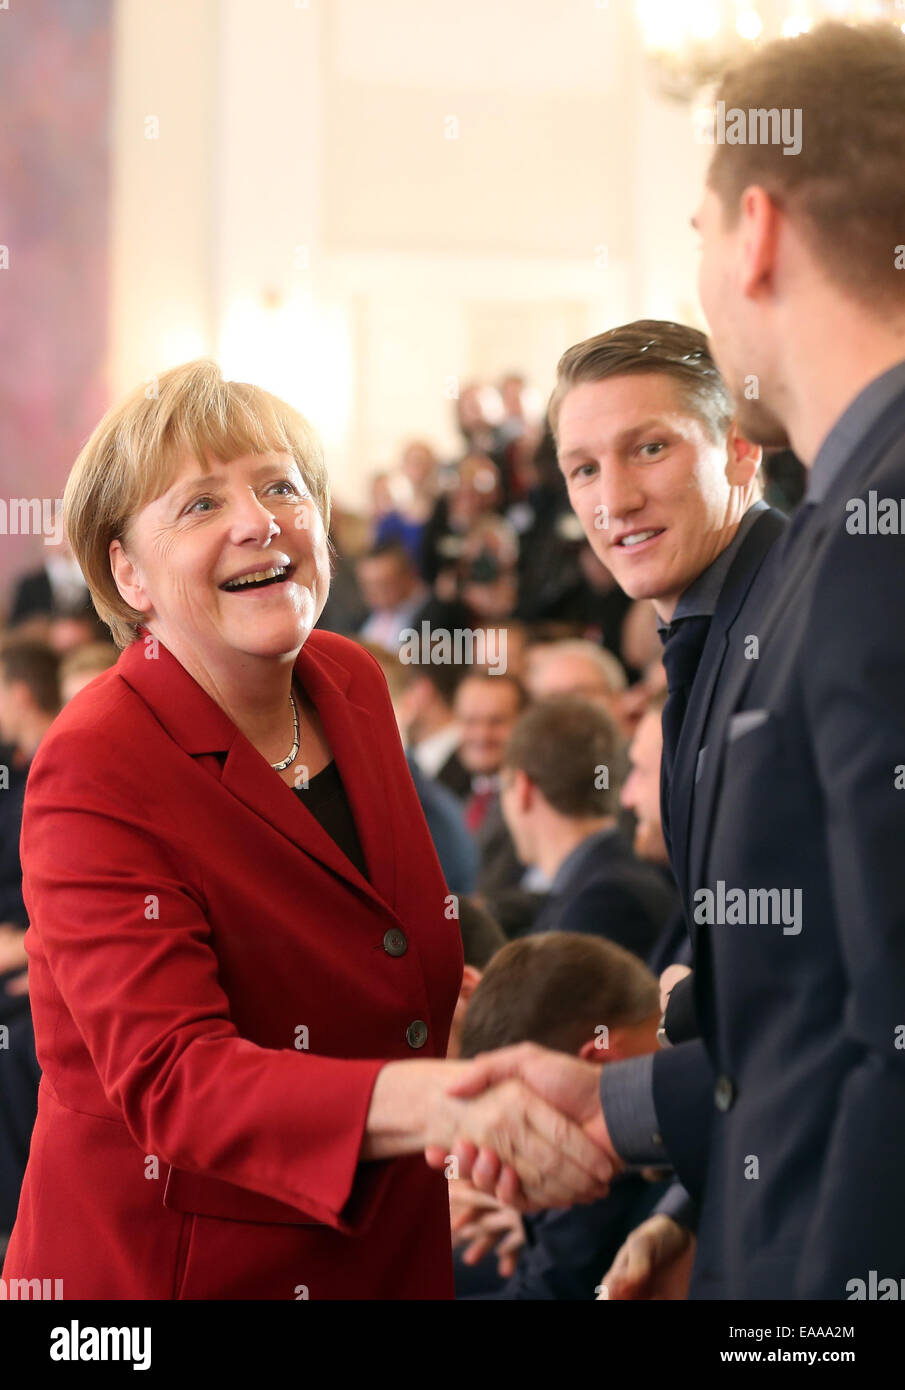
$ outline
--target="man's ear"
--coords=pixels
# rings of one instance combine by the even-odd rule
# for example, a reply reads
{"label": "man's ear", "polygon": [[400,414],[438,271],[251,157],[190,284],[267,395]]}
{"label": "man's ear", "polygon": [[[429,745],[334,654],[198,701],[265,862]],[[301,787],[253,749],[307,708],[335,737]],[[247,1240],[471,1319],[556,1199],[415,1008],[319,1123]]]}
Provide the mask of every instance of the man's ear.
{"label": "man's ear", "polygon": [[511,772],[517,807],[524,812],[530,810],[537,792],[535,785],[524,770],[514,768]]}
{"label": "man's ear", "polygon": [[737,420],[732,420],[727,437],[727,458],[726,477],[731,486],[746,488],[753,482],[761,465],[763,454],[761,446],[753,443],[740,433]]}
{"label": "man's ear", "polygon": [[132,560],[127,555],[119,539],[115,538],[110,543],[108,552],[114,581],[124,601],[138,612],[147,613],[151,610],[152,605],[144,589],[139,571]]}
{"label": "man's ear", "polygon": [[474,992],[482,977],[482,971],[473,965],[465,964],[460,989],[460,999],[464,1001],[468,1001]]}
{"label": "man's ear", "polygon": [[605,1028],[581,1045],[578,1055],[581,1059],[602,1065],[613,1061],[622,1060],[628,1055],[625,1050],[623,1034],[621,1028]]}
{"label": "man's ear", "polygon": [[758,298],[764,289],[768,288],[776,272],[776,262],[783,213],[771,196],[762,186],[750,185],[741,194],[737,234],[739,238],[741,260],[739,268],[741,292],[748,298]]}

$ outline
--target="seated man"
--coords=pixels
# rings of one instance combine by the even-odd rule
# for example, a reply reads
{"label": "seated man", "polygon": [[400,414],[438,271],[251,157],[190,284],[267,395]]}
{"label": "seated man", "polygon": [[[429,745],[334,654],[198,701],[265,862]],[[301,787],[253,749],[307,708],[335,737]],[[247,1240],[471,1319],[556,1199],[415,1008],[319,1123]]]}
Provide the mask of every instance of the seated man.
{"label": "seated man", "polygon": [[504,749],[500,805],[521,862],[539,868],[552,887],[532,926],[533,932],[555,930],[597,934],[646,958],[676,907],[676,893],[667,876],[653,864],[640,862],[617,825],[621,744],[615,725],[603,707],[575,697],[559,697],[532,705],[517,722]]}
{"label": "seated man", "polygon": [[[510,942],[492,958],[469,1001],[461,1034],[460,1055],[468,1059],[478,1053],[530,1040],[601,1064],[654,1051],[659,1013],[658,984],[637,956],[598,937],[552,932]],[[511,1276],[497,1290],[473,1297],[525,1300],[592,1299],[601,1275],[630,1231],[648,1215],[666,1188],[633,1172],[616,1178],[608,1196],[590,1205],[523,1215],[525,1242]],[[475,1211],[467,1218],[468,1184],[450,1183],[459,1240],[480,1241],[484,1231],[510,1230],[505,1210],[484,1194],[475,1193]],[[471,1286],[456,1280],[460,1294]]]}

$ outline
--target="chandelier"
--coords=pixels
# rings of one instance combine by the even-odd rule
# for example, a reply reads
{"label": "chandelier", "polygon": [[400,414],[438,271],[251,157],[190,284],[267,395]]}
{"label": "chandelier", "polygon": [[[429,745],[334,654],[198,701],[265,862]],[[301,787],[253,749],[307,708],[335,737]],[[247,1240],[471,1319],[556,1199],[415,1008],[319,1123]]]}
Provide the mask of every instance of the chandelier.
{"label": "chandelier", "polygon": [[905,0],[636,0],[636,8],[645,50],[650,61],[658,88],[667,96],[682,101],[693,100],[703,88],[714,84],[725,70],[761,41],[802,34],[824,19],[833,19],[851,23],[882,20],[894,22],[905,30]]}

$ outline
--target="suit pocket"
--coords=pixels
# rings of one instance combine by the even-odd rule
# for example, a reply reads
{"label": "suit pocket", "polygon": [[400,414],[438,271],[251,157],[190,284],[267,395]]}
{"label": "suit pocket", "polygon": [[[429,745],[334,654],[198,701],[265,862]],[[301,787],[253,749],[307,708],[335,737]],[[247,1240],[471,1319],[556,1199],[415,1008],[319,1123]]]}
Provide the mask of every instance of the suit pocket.
{"label": "suit pocket", "polygon": [[223,1220],[269,1224],[309,1226],[321,1226],[325,1225],[299,1209],[276,1199],[211,1177],[189,1173],[170,1166],[163,1198],[163,1206],[192,1215],[208,1216]]}
{"label": "suit pocket", "polygon": [[746,735],[761,727],[771,718],[770,711],[763,709],[741,711],[732,716],[727,727],[726,743],[730,745]]}

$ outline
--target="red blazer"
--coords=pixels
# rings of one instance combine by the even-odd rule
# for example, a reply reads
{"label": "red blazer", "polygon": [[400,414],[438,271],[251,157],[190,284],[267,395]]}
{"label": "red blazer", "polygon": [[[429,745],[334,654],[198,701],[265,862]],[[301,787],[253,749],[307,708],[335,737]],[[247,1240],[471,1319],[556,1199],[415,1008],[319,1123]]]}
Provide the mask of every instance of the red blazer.
{"label": "red blazer", "polygon": [[[320,716],[350,800],[370,874],[366,881],[267,762],[166,648],[138,640],[64,709],[40,745],[27,782],[21,841],[36,1049],[43,1072],[36,1124],[4,1278],[62,1277],[64,1298],[164,1299],[451,1298],[453,1292],[447,1186],[419,1155],[378,1162],[358,1162],[374,1078],[387,1059],[443,1057],[462,972],[461,933],[403,754],[385,681],[374,658],[345,638],[315,630],[299,654],[295,669]],[[408,1028],[415,1020],[427,1024],[427,1041],[416,1050]],[[408,949],[393,956],[384,945],[402,931]]]}

